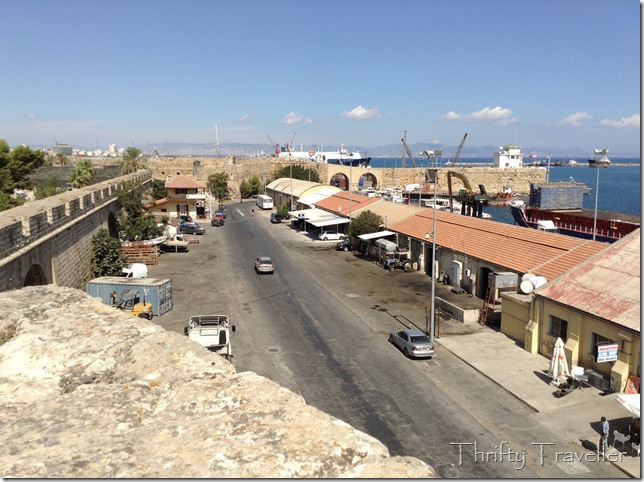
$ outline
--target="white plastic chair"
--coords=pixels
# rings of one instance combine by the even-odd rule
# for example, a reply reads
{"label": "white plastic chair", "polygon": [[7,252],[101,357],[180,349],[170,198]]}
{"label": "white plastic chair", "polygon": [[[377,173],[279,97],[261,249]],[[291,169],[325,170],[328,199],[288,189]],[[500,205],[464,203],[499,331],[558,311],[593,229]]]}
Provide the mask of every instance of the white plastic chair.
{"label": "white plastic chair", "polygon": [[587,383],[588,381],[588,376],[585,375],[585,371],[584,367],[579,366],[575,366],[572,370],[572,374],[573,378],[577,381],[579,390],[580,389],[582,389],[583,383]]}
{"label": "white plastic chair", "polygon": [[630,440],[630,435],[625,435],[621,433],[614,429],[613,436],[614,434],[613,447],[615,447],[616,442],[621,442],[622,444],[622,449],[624,449],[624,444]]}
{"label": "white plastic chair", "polygon": [[637,453],[637,456],[640,457],[640,444],[633,444],[635,443],[631,444],[632,451]]}

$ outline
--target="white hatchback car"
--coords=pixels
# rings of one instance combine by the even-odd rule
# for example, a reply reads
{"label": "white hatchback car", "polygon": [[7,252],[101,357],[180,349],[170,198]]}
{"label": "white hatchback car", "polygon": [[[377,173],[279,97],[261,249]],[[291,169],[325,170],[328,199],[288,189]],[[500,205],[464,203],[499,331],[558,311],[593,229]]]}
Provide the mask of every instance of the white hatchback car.
{"label": "white hatchback car", "polygon": [[345,238],[345,234],[341,233],[337,231],[324,231],[319,234],[319,239],[324,241],[331,240],[341,240]]}

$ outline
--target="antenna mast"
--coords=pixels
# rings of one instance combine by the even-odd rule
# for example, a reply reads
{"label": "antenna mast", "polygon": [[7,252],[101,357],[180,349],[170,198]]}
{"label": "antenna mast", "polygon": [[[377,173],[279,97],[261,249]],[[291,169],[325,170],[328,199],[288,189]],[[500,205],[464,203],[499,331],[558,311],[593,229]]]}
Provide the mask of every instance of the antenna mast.
{"label": "antenna mast", "polygon": [[218,130],[218,126],[216,125],[215,124],[216,138],[216,143],[217,155],[219,158],[220,154],[220,146]]}

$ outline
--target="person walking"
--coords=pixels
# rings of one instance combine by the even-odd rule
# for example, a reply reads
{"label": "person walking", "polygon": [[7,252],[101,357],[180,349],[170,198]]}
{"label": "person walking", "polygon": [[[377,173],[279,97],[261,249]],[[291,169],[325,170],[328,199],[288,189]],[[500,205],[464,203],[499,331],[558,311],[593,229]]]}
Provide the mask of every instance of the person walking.
{"label": "person walking", "polygon": [[598,452],[600,458],[604,459],[606,450],[609,433],[609,423],[605,417],[601,417],[600,437],[599,441]]}

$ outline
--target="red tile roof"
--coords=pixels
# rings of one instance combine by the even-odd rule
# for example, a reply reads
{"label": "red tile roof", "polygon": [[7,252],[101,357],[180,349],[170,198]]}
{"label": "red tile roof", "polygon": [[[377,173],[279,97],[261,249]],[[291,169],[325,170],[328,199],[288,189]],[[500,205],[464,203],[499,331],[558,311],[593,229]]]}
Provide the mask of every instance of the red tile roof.
{"label": "red tile roof", "polygon": [[639,229],[607,247],[599,253],[591,257],[563,275],[535,291],[535,295],[552,300],[591,315],[614,323],[640,333],[641,326],[640,309],[640,231]]}
{"label": "red tile roof", "polygon": [[[519,273],[532,273],[552,280],[606,247],[605,243],[590,241],[484,219],[437,211],[436,216],[436,238],[437,246],[451,249]],[[433,209],[428,209],[398,223],[388,226],[389,230],[421,240],[425,240],[428,233],[431,241],[433,221]]]}
{"label": "red tile roof", "polygon": [[207,187],[205,183],[195,180],[185,176],[180,176],[173,177],[173,179],[166,181],[165,186],[166,188],[179,189],[204,189]]}
{"label": "red tile roof", "polygon": [[[508,224],[489,220],[437,211],[436,215],[437,225],[436,233],[437,245],[457,251],[518,273],[530,273],[544,277],[549,281],[557,277],[606,248],[607,244]],[[420,240],[431,239],[433,220],[433,209],[416,210],[405,204],[391,203],[402,211],[408,212],[409,216],[399,222],[388,224],[388,230]],[[343,191],[318,202],[315,207],[348,217],[349,213],[349,202],[354,213],[369,207],[375,209],[378,203],[390,203],[380,199]]]}
{"label": "red tile roof", "polygon": [[332,212],[339,215],[343,215],[348,217],[350,212],[355,212],[379,201],[380,199],[353,193],[351,194],[345,191],[342,191],[316,203],[316,207]]}

